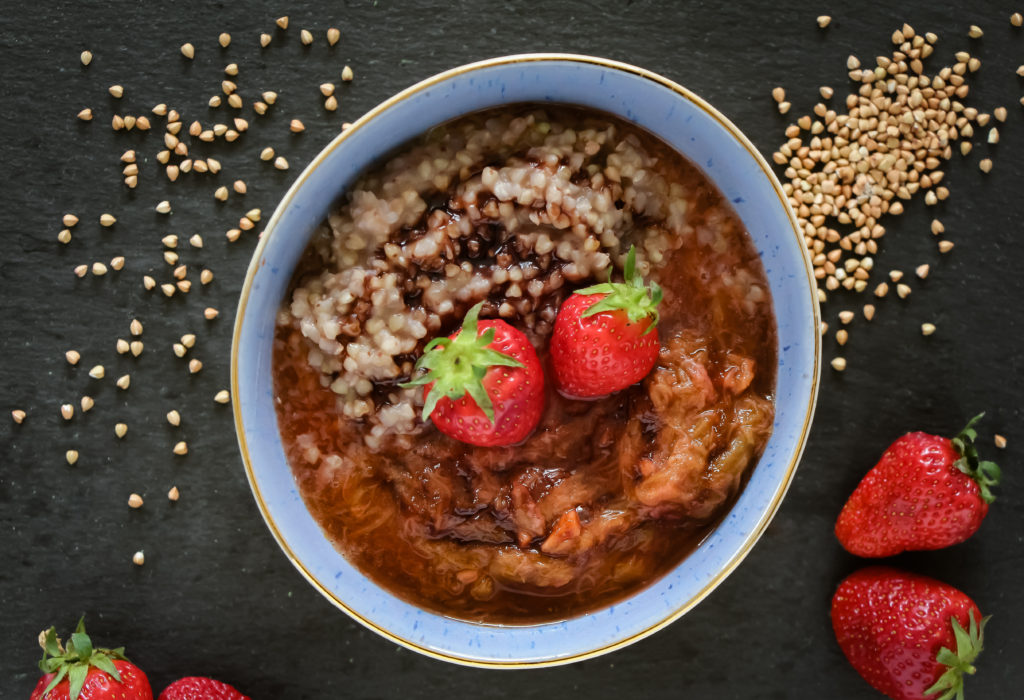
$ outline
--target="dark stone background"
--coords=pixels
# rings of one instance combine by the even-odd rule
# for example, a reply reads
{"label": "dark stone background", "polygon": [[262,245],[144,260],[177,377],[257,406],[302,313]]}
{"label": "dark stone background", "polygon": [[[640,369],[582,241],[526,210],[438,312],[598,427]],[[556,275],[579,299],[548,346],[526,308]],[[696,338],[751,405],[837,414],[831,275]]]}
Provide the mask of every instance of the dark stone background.
{"label": "dark stone background", "polygon": [[[1024,34],[1006,21],[1019,2],[831,4],[832,27],[817,29],[818,3],[700,2],[396,2],[4,2],[0,7],[2,182],[0,425],[0,621],[0,697],[26,697],[36,680],[36,634],[51,623],[66,633],[83,612],[98,644],[124,644],[158,689],[182,674],[209,674],[236,684],[255,698],[514,697],[877,698],[843,659],[827,618],[830,595],[841,578],[863,564],[838,547],[830,529],[846,496],[892,438],[912,428],[951,434],[983,408],[982,449],[991,456],[993,431],[1009,437],[1002,494],[977,537],[950,550],[899,557],[895,564],[956,584],[994,616],[970,698],[1017,698],[1024,651],[1021,448],[1022,252],[1022,82],[1012,71],[1024,61]],[[501,54],[551,50],[600,55],[644,66],[681,82],[720,108],[769,156],[789,120],[777,114],[769,93],[777,83],[787,88],[796,116],[811,110],[820,84],[846,95],[845,58],[851,51],[866,59],[891,50],[889,35],[904,21],[942,36],[929,67],[948,65],[957,49],[974,51],[984,61],[968,102],[986,111],[1002,103],[1011,112],[998,147],[987,146],[981,129],[969,158],[953,157],[946,182],[953,195],[931,211],[918,196],[890,226],[876,264],[879,273],[930,261],[934,272],[907,300],[885,298],[874,323],[853,322],[845,375],[825,369],[814,429],[791,491],[765,537],[738,570],[700,606],[665,631],[615,654],[567,667],[509,674],[455,667],[401,649],[350,621],[307,585],[281,554],[262,522],[243,475],[229,409],[211,400],[228,382],[232,314],[255,236],[227,245],[223,233],[251,206],[270,214],[286,187],[340,127],[398,90],[448,67]],[[109,126],[112,111],[143,113],[163,101],[182,112],[184,121],[224,119],[205,105],[231,60],[242,66],[237,82],[247,101],[260,89],[276,89],[280,102],[234,144],[211,149],[224,163],[223,173],[167,182],[154,161],[162,131],[114,133]],[[171,299],[142,290],[142,274],[170,275],[159,254],[164,233],[205,235],[202,252],[181,245],[182,262],[215,270],[215,282]],[[339,90],[341,109],[332,115],[321,109],[317,84],[338,79],[343,63],[352,64],[357,80]],[[191,377],[169,347],[183,332],[196,332],[203,372]],[[138,360],[113,352],[133,316],[144,322],[146,351]],[[121,254],[129,259],[123,272],[78,280],[71,267]],[[138,190],[121,186],[119,154],[131,146],[145,155]],[[88,392],[97,399],[94,411],[64,423],[57,407]],[[939,215],[957,248],[940,258],[927,223]],[[288,157],[293,169],[279,174],[255,155],[267,144]],[[212,189],[241,177],[249,193],[215,203]],[[68,210],[82,218],[68,247],[54,240]],[[826,305],[826,319],[869,300],[851,296]],[[343,40],[330,50],[323,39],[327,26],[341,27]],[[183,427],[172,430],[163,417],[172,406],[183,412]],[[177,49],[186,40],[198,46],[195,62],[184,61]],[[134,381],[126,393],[113,387],[113,378],[130,370]],[[147,499],[142,510],[129,510],[125,500],[135,490]],[[306,122],[306,134],[290,135],[286,123],[295,116]],[[994,152],[995,170],[984,177],[976,162]],[[203,320],[200,310],[211,303],[223,312],[214,323]],[[182,459],[169,451],[180,434],[191,451]],[[20,427],[5,416],[18,406],[30,414]],[[289,31],[274,31],[273,17],[291,14]],[[96,223],[104,210],[119,218],[109,231]],[[62,357],[72,346],[84,356],[74,369]],[[175,207],[169,218],[152,211],[166,197]],[[89,366],[106,364],[104,381],[88,379]],[[87,105],[98,115],[90,125],[74,118]],[[299,44],[302,27],[316,31],[312,48]],[[105,92],[115,82],[127,88],[120,103]],[[272,48],[259,50],[259,31],[274,33]],[[987,30],[981,41],[965,36],[972,22]],[[82,452],[77,467],[63,461],[70,446]],[[930,339],[918,333],[924,320],[939,326]],[[163,496],[173,483],[183,495],[174,505]],[[85,70],[77,56],[86,47],[96,56]],[[130,424],[124,441],[112,433],[120,419]],[[216,44],[222,30],[235,38],[227,51]],[[147,553],[142,569],[129,561],[138,548]],[[824,361],[838,349],[829,337]]]}

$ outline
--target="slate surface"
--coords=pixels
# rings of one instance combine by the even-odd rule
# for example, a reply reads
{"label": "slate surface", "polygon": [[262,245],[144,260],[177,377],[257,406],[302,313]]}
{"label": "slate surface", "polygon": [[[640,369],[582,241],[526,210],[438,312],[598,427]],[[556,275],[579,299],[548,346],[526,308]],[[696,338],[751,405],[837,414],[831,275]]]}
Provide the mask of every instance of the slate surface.
{"label": "slate surface", "polygon": [[[236,684],[255,698],[595,697],[782,698],[875,698],[837,650],[827,616],[830,595],[841,578],[861,565],[836,545],[830,527],[849,491],[889,441],[910,428],[951,433],[984,408],[983,449],[990,454],[993,431],[1009,437],[1002,494],[977,537],[948,551],[900,557],[894,563],[957,584],[994,616],[970,698],[1014,698],[1024,653],[1021,468],[1022,254],[1017,248],[1024,220],[1021,82],[1012,72],[1024,59],[1024,34],[1007,23],[1013,2],[913,3],[872,7],[832,4],[833,25],[818,31],[819,3],[529,2],[116,2],[4,3],[0,28],[3,154],[0,283],[0,387],[0,520],[3,560],[0,570],[0,697],[27,697],[36,677],[36,633],[52,623],[67,631],[84,612],[98,643],[125,644],[159,689],[180,674],[210,674]],[[854,321],[845,375],[825,370],[816,420],[803,464],[773,525],[743,565],[700,606],[665,631],[614,655],[563,668],[508,674],[453,667],[398,648],[350,621],[306,584],[273,543],[245,484],[228,408],[214,404],[211,396],[226,384],[233,309],[255,237],[228,245],[222,233],[254,205],[269,214],[286,187],[340,126],[402,88],[443,69],[488,56],[550,49],[607,56],[653,69],[697,91],[738,124],[767,156],[780,142],[787,119],[776,114],[768,91],[781,83],[800,114],[810,110],[823,83],[845,96],[845,58],[853,51],[865,59],[890,50],[889,35],[904,21],[943,37],[930,66],[946,65],[958,49],[975,51],[984,62],[968,101],[985,111],[1003,103],[1011,112],[998,147],[988,147],[980,131],[971,157],[954,159],[946,179],[951,199],[931,210],[918,197],[891,226],[877,260],[880,272],[930,262],[934,272],[906,301],[884,299],[875,322]],[[185,121],[220,119],[206,105],[231,60],[241,65],[240,92],[277,89],[280,103],[235,144],[216,150],[225,167],[219,177],[188,177],[169,185],[153,161],[161,131],[113,134],[109,126],[112,111],[143,113],[160,101],[181,110]],[[215,270],[215,282],[171,299],[142,290],[142,274],[169,277],[159,239],[167,232],[204,235],[202,252],[181,245],[182,262]],[[114,343],[136,315],[145,325],[146,351],[138,360],[115,355]],[[191,377],[169,347],[183,332],[196,332],[203,371]],[[357,79],[340,90],[341,110],[325,113],[316,85],[337,78],[347,62]],[[146,154],[137,191],[120,185],[118,155],[131,146]],[[123,272],[78,280],[72,266],[121,254],[129,259]],[[57,408],[87,392],[97,400],[92,412],[65,423]],[[939,215],[957,248],[940,258],[927,223]],[[293,165],[286,174],[272,170],[255,155],[265,144],[275,146]],[[237,177],[248,182],[249,193],[217,204],[211,191]],[[55,242],[63,212],[82,217],[69,246]],[[826,319],[865,300],[852,297],[827,305]],[[328,50],[322,34],[329,25],[343,29],[339,46]],[[186,40],[198,46],[195,62],[184,61],[177,49]],[[993,151],[995,171],[983,177],[976,161]],[[146,506],[134,512],[125,503],[133,490],[145,495]],[[177,439],[189,440],[190,455],[176,458],[169,449]],[[315,30],[316,43],[305,49],[297,36],[303,26]],[[936,335],[922,339],[917,327],[926,320],[938,324]],[[175,430],[163,418],[172,406],[185,417]],[[6,417],[17,406],[30,414],[20,427]],[[274,31],[273,17],[291,14],[289,31]],[[89,366],[106,364],[106,380],[88,379]],[[63,362],[70,347],[84,356],[77,369]],[[119,218],[109,231],[96,223],[105,210]],[[258,49],[259,31],[275,34],[272,49]],[[174,203],[170,218],[152,210],[165,197]],[[306,134],[287,133],[292,116],[306,122]],[[127,393],[113,387],[114,376],[133,375]],[[74,118],[87,105],[98,114],[90,125]],[[981,41],[965,36],[972,22],[987,30]],[[115,82],[127,88],[120,102],[105,92]],[[202,320],[207,304],[222,310],[218,321]],[[77,60],[85,47],[96,54],[87,70]],[[173,505],[163,495],[175,483],[183,496]],[[62,455],[74,446],[82,455],[71,468]],[[215,40],[221,30],[235,37],[226,51]],[[148,556],[142,569],[129,562],[137,548]],[[117,441],[112,426],[123,419],[130,429]],[[826,362],[838,347],[828,338]]]}

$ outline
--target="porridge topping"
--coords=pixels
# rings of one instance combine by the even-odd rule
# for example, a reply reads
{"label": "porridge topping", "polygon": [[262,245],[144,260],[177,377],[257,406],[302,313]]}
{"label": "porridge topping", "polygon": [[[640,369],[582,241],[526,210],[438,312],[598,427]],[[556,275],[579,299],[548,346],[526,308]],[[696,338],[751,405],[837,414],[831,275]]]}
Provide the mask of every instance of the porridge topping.
{"label": "porridge topping", "polygon": [[423,424],[416,418],[422,399],[420,392],[397,386],[409,376],[426,339],[446,332],[472,305],[484,301],[484,316],[495,315],[524,329],[536,345],[550,334],[558,307],[568,292],[564,286],[605,279],[612,266],[622,268],[629,245],[637,245],[637,272],[655,277],[667,254],[682,242],[691,194],[681,184],[668,182],[656,167],[658,161],[633,133],[622,135],[614,124],[593,120],[576,130],[549,119],[543,111],[524,114],[497,116],[438,128],[422,144],[394,158],[354,187],[348,200],[315,235],[310,266],[320,269],[296,287],[278,322],[297,326],[310,342],[308,359],[339,398],[339,408],[347,418],[368,420],[365,438],[372,446],[388,433],[416,434]]}

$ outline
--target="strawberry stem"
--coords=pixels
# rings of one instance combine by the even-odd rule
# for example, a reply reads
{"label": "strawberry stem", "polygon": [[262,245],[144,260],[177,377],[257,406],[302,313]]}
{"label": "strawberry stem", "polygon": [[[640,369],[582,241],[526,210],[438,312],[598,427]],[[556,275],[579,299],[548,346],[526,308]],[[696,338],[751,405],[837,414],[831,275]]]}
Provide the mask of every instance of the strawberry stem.
{"label": "strawberry stem", "polygon": [[955,617],[950,617],[957,648],[955,653],[946,647],[941,647],[935,659],[948,668],[931,687],[924,691],[925,695],[944,693],[933,700],[964,700],[963,678],[964,674],[976,674],[976,668],[973,664],[983,649],[984,628],[990,617],[983,618],[979,624],[974,615],[974,609],[969,609],[969,628],[966,632]]}
{"label": "strawberry stem", "polygon": [[66,647],[62,646],[53,626],[42,635],[41,644],[45,653],[38,667],[46,674],[52,673],[56,674],[43,692],[43,697],[67,677],[69,684],[69,700],[77,700],[91,667],[95,667],[106,673],[120,684],[122,678],[112,660],[126,660],[122,648],[112,650],[93,647],[90,637],[86,634],[83,616],[80,620]]}
{"label": "strawberry stem", "polygon": [[645,333],[649,333],[659,322],[659,314],[657,307],[663,296],[661,288],[652,281],[649,286],[645,285],[642,276],[636,274],[636,247],[631,245],[624,268],[624,283],[611,283],[612,273],[609,269],[609,281],[578,290],[577,294],[586,295],[605,294],[606,296],[588,308],[581,316],[585,318],[604,311],[624,310],[630,322],[635,323],[649,317],[653,319]]}
{"label": "strawberry stem", "polygon": [[454,338],[441,337],[431,340],[425,347],[414,368],[425,372],[419,377],[400,385],[404,388],[434,383],[425,400],[422,415],[424,422],[430,416],[439,401],[443,398],[457,400],[468,393],[493,425],[494,419],[493,404],[482,383],[487,370],[494,366],[524,367],[522,363],[508,355],[489,348],[495,337],[495,328],[489,328],[478,336],[478,315],[484,303],[480,301],[467,312],[460,330]]}
{"label": "strawberry stem", "polygon": [[974,441],[978,435],[973,426],[985,415],[984,412],[972,418],[960,433],[950,441],[961,456],[954,464],[957,469],[971,477],[978,485],[982,498],[987,503],[994,503],[995,497],[991,491],[991,487],[998,485],[1001,477],[1001,470],[994,462],[980,460]]}

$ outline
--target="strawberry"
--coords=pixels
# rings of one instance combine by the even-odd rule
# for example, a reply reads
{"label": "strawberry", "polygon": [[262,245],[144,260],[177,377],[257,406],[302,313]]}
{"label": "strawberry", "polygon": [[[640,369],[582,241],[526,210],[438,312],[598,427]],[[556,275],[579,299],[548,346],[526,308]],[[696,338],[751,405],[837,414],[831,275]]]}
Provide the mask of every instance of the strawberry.
{"label": "strawberry", "polygon": [[545,399],[543,370],[535,350],[523,333],[502,320],[477,321],[482,302],[469,309],[459,331],[448,337],[436,338],[427,343],[415,369],[425,371],[423,375],[407,383],[403,387],[424,385],[423,421],[429,417],[440,431],[457,440],[479,446],[499,446],[520,443],[534,430],[542,415]]}
{"label": "strawberry", "polygon": [[555,384],[559,392],[570,398],[595,398],[605,396],[639,382],[650,372],[658,358],[660,347],[656,326],[659,318],[657,307],[662,298],[662,290],[653,282],[648,288],[635,270],[635,247],[631,247],[624,266],[624,283],[607,282],[576,291],[562,305],[556,318],[550,344],[550,351]]}
{"label": "strawberry", "polygon": [[64,649],[53,627],[40,635],[40,643],[45,653],[38,666],[45,673],[39,680],[29,700],[145,700],[152,700],[153,696],[146,674],[125,658],[122,647],[114,650],[95,648],[86,632],[82,618]]}
{"label": "strawberry", "polygon": [[843,547],[853,554],[864,557],[888,557],[907,550],[930,550],[943,548],[966,540],[979,528],[994,497],[989,489],[998,483],[1001,471],[993,462],[979,461],[974,442],[976,435],[973,425],[985,414],[981,414],[970,421],[961,433],[952,440],[920,432],[909,433],[897,439],[861,481],[843,508],[836,522],[835,533]]}
{"label": "strawberry", "polygon": [[157,700],[251,700],[229,684],[209,678],[192,676],[180,679],[165,688]]}
{"label": "strawberry", "polygon": [[963,700],[963,674],[975,674],[974,661],[982,650],[983,630],[988,618],[983,618],[976,604],[958,589],[933,579],[884,567],[869,567],[853,574],[840,584],[832,600],[831,617],[834,631],[840,648],[860,675],[876,689],[896,700]]}

